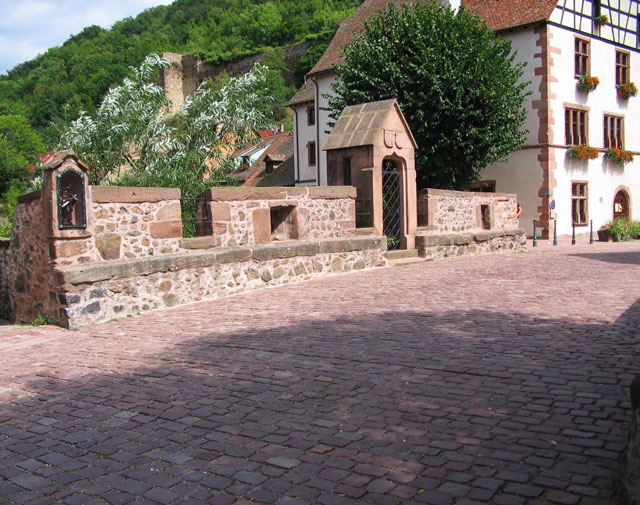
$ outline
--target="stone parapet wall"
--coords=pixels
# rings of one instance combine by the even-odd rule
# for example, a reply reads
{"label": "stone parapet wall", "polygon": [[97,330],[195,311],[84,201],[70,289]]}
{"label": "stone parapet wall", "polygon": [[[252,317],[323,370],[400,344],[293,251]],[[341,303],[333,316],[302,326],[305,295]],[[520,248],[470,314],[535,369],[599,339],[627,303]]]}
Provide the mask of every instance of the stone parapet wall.
{"label": "stone parapet wall", "polygon": [[[210,188],[200,196],[198,215],[211,225],[200,228],[198,235],[215,235],[222,247],[249,246],[284,239],[315,239],[347,236],[355,231],[355,204],[356,190],[352,187],[333,186],[335,187],[302,187],[234,188]],[[284,213],[285,222],[280,226],[276,226],[275,220],[283,217],[277,213]]]}
{"label": "stone parapet wall", "polygon": [[163,188],[142,188],[95,186],[90,188],[89,207],[92,234],[76,239],[63,238],[52,242],[52,257],[56,265],[67,265],[90,262],[171,254],[181,251],[182,231],[180,200],[180,193],[179,189]]}
{"label": "stone parapet wall", "polygon": [[371,268],[384,265],[384,238],[368,236],[347,238],[284,242],[245,248],[223,248],[187,255],[182,254],[123,261],[116,261],[60,267],[54,272],[57,283],[61,286],[57,324],[76,327],[150,310],[164,308],[202,300],[216,298],[247,291],[320,277],[325,275]]}
{"label": "stone parapet wall", "polygon": [[43,226],[43,209],[40,191],[19,197],[14,217],[14,223],[10,240],[3,243],[4,247],[0,248],[0,265],[1,271],[0,292],[7,315],[11,315],[14,320],[31,320],[39,314],[48,314],[50,310],[49,304],[55,296],[52,291],[49,263],[49,252]]}
{"label": "stone parapet wall", "polygon": [[483,222],[483,206],[487,206],[489,229],[516,229],[519,225],[517,215],[517,197],[513,194],[470,192],[433,189],[429,188],[418,192],[418,226],[429,226],[434,233],[451,232],[458,232],[481,229],[485,226]]}
{"label": "stone parapet wall", "polygon": [[478,255],[502,252],[517,252],[526,250],[526,234],[524,229],[478,231],[470,233],[446,234],[428,234],[420,235],[420,228],[419,233],[416,237],[416,246],[419,256],[428,259],[439,259],[454,256]]}

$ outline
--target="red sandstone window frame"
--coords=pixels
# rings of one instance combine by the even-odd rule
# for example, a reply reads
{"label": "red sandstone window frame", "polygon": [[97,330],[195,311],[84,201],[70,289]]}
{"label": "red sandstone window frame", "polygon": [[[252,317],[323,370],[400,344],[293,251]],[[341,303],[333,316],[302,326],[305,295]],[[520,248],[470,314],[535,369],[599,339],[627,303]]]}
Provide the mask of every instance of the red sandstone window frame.
{"label": "red sandstone window frame", "polygon": [[574,63],[575,61],[575,76],[579,77],[583,75],[590,75],[590,41],[591,40],[576,36],[574,44],[575,52]]}
{"label": "red sandstone window frame", "polygon": [[565,141],[566,145],[588,145],[589,137],[589,108],[571,104],[565,104]]}
{"label": "red sandstone window frame", "polygon": [[604,116],[603,126],[604,140],[603,142],[604,148],[610,148],[614,147],[622,149],[624,148],[624,116],[617,115],[613,114],[605,113]]}
{"label": "red sandstone window frame", "polygon": [[308,165],[311,166],[315,166],[317,161],[316,158],[316,142],[314,141],[310,141],[307,145]]}
{"label": "red sandstone window frame", "polygon": [[316,121],[315,106],[313,105],[307,107],[306,112],[307,122],[307,126],[314,126],[316,123]]}
{"label": "red sandstone window frame", "polygon": [[630,52],[617,49],[615,56],[615,80],[616,86],[622,85],[630,82]]}
{"label": "red sandstone window frame", "polygon": [[571,213],[572,221],[578,226],[587,226],[588,222],[588,181],[571,181],[571,201],[572,199]]}

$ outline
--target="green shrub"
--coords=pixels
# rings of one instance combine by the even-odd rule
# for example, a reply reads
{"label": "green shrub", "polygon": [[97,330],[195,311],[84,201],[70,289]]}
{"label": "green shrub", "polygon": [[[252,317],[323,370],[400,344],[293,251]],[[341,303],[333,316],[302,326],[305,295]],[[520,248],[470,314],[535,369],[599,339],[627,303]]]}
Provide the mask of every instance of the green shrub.
{"label": "green shrub", "polygon": [[611,223],[603,225],[599,230],[605,230],[611,233],[614,241],[624,241],[634,239],[640,237],[640,222],[636,221],[631,221],[622,217],[617,218]]}

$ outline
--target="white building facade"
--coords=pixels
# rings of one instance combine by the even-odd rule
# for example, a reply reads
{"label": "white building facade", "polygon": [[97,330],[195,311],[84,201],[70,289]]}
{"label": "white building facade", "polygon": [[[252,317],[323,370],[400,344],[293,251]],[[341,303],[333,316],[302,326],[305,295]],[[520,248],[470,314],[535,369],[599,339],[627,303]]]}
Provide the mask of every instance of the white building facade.
{"label": "white building facade", "polygon": [[[505,161],[488,167],[481,173],[484,183],[499,192],[516,192],[523,209],[521,224],[531,234],[533,230],[533,219],[537,221],[540,236],[551,237],[555,223],[558,235],[571,235],[574,222],[577,235],[589,234],[592,222],[594,231],[619,215],[630,219],[640,217],[640,97],[622,97],[618,91],[620,85],[633,82],[640,74],[640,42],[638,2],[634,0],[561,0],[548,3],[543,19],[523,26],[503,28],[498,24],[499,35],[511,40],[519,61],[528,63],[523,79],[531,82],[526,125],[529,132],[527,142]],[[634,161],[623,165],[616,163],[604,155],[611,146],[634,153]],[[587,145],[598,151],[595,159],[570,158],[571,146]],[[580,89],[580,75],[598,77],[599,85],[592,91]]]}
{"label": "white building facade", "polygon": [[[539,237],[551,237],[555,223],[559,235],[569,235],[575,222],[577,235],[588,234],[592,223],[594,231],[617,216],[640,219],[640,96],[624,98],[618,92],[618,86],[640,78],[640,29],[638,0],[504,0],[497,2],[482,0],[463,0],[462,4],[473,13],[486,20],[490,28],[511,41],[517,53],[516,60],[527,63],[523,79],[528,82],[531,93],[525,108],[528,136],[525,144],[505,160],[488,167],[481,173],[482,189],[505,193],[516,193],[523,210],[520,222],[531,236],[535,219]],[[297,185],[322,185],[327,184],[325,144],[330,129],[325,94],[332,94],[331,85],[335,79],[334,65],[343,61],[340,48],[350,42],[368,19],[392,2],[398,7],[404,0],[367,0],[341,26],[324,55],[308,75],[306,84],[288,104],[294,109],[294,147]],[[612,146],[635,154],[632,162],[621,166],[605,156],[605,150]],[[587,145],[597,149],[597,158],[589,160],[572,158],[567,154],[573,145]],[[599,78],[599,86],[588,92],[579,88],[579,77],[584,74]]]}

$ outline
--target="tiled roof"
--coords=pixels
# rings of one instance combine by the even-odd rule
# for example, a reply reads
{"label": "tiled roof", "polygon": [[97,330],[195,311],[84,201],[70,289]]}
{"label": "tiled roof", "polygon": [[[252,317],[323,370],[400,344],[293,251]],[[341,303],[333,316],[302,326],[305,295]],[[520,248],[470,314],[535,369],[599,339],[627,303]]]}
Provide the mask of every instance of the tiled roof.
{"label": "tiled roof", "polygon": [[[473,14],[487,21],[489,28],[493,30],[502,30],[541,21],[548,20],[557,4],[557,0],[462,0],[462,4]],[[353,41],[355,37],[364,27],[365,21],[376,16],[379,11],[386,9],[389,4],[393,4],[398,7],[413,0],[365,0],[359,8],[348,18],[342,22],[326,51],[309,73],[311,75],[331,70],[336,64],[343,63],[342,47]],[[313,101],[313,95],[308,99]],[[297,94],[292,101],[297,98]]]}
{"label": "tiled roof", "polygon": [[337,31],[324,54],[308,74],[311,75],[331,70],[337,63],[344,63],[341,48],[352,41],[355,37],[364,27],[365,21],[375,17],[380,10],[384,11],[389,4],[394,4],[397,8],[406,3],[410,3],[411,0],[365,0],[357,10],[348,18],[343,21]]}
{"label": "tiled roof", "polygon": [[292,106],[315,101],[315,90],[314,86],[309,83],[304,83],[300,88],[289,101],[286,105],[290,107]]}
{"label": "tiled roof", "polygon": [[557,3],[557,0],[462,0],[462,4],[473,14],[487,21],[489,28],[496,31],[516,27],[549,19]]}
{"label": "tiled roof", "polygon": [[408,140],[412,145],[414,149],[417,147],[410,129],[395,99],[389,99],[380,101],[348,106],[344,108],[325,144],[324,151],[329,150],[371,145],[382,145],[385,133],[385,122],[390,113],[395,111],[400,117],[406,130]]}

